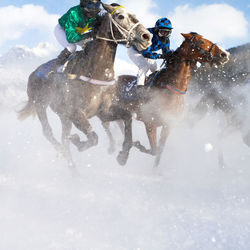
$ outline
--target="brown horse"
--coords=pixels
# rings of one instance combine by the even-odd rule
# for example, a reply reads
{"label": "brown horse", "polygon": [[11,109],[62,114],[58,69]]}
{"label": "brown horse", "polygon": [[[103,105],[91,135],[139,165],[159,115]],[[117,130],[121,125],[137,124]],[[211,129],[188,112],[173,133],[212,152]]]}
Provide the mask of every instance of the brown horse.
{"label": "brown horse", "polygon": [[[154,78],[154,85],[150,89],[146,87],[139,87],[137,90],[138,99],[132,102],[123,101],[122,107],[123,107],[137,115],[137,120],[142,121],[145,125],[151,148],[147,149],[138,142],[133,145],[142,151],[142,152],[157,156],[154,165],[158,166],[162,152],[164,148],[166,140],[172,128],[182,113],[184,108],[184,95],[186,92],[191,79],[192,74],[197,62],[208,62],[212,65],[213,63],[220,65],[228,61],[230,54],[212,42],[204,38],[200,35],[194,32],[187,34],[182,34],[185,39],[179,48],[174,52],[172,57],[161,71]],[[119,93],[123,89],[126,83],[134,81],[136,79],[134,76],[124,75],[118,78]],[[162,127],[159,142],[159,146],[157,140],[157,127]]]}
{"label": "brown horse", "polygon": [[[35,112],[37,114],[42,126],[45,137],[51,142],[56,149],[63,152],[67,159],[70,167],[74,166],[69,148],[70,134],[72,124],[86,135],[88,140],[81,142],[79,138],[74,136],[71,140],[78,148],[81,152],[97,144],[98,140],[97,134],[93,130],[88,119],[96,115],[104,122],[116,120],[123,120],[125,124],[125,137],[122,150],[118,156],[118,161],[122,166],[126,163],[130,149],[132,145],[131,116],[130,112],[118,106],[112,105],[112,101],[106,97],[115,88],[114,73],[113,68],[117,45],[122,43],[128,46],[135,46],[138,50],[142,50],[148,47],[151,43],[151,33],[139,23],[136,17],[125,8],[116,4],[109,5],[102,4],[107,13],[103,15],[101,23],[96,32],[96,39],[88,43],[84,51],[82,57],[78,60],[79,70],[72,67],[74,60],[69,62],[64,74],[51,74],[49,80],[43,80],[36,75],[38,69],[30,75],[29,79],[27,92],[29,99],[27,104],[19,114],[21,118],[25,118]],[[49,125],[46,110],[48,106],[59,116],[62,124],[62,144],[55,138]],[[80,75],[75,75],[77,71]],[[70,76],[70,79],[64,76]]]}

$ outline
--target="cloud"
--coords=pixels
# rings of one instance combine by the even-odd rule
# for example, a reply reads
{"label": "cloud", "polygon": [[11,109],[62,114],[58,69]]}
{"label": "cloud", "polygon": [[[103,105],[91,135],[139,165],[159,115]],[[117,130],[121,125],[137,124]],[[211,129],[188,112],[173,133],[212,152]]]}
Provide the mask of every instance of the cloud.
{"label": "cloud", "polygon": [[175,29],[174,30],[173,39],[180,42],[181,38],[180,33],[183,32],[183,33],[193,31],[201,34],[215,42],[224,44],[223,43],[228,41],[226,40],[235,39],[239,39],[246,38],[248,34],[248,23],[242,12],[227,4],[213,4],[209,5],[203,5],[192,8],[189,5],[179,6],[175,8],[174,12],[169,14],[169,17],[171,20]]}
{"label": "cloud", "polygon": [[[36,30],[44,35],[45,39],[43,40],[49,40],[45,38],[51,38],[53,35],[53,29],[57,22],[58,16],[50,14],[41,6],[31,4],[25,5],[19,8],[14,6],[9,6],[0,8],[0,12],[1,20],[5,20],[0,22],[0,28],[1,32],[0,41],[0,46],[9,41],[20,39],[24,34],[26,32],[30,30]],[[32,37],[29,38],[32,39]]]}
{"label": "cloud", "polygon": [[37,56],[42,57],[48,57],[52,55],[57,53],[57,49],[53,44],[47,43],[40,43],[35,47],[30,50]]}
{"label": "cloud", "polygon": [[[155,2],[156,1],[148,0],[143,0],[138,1],[132,0],[122,0],[118,3],[127,8],[136,15],[139,20],[145,27],[149,27],[154,26],[154,25],[156,21],[159,17],[155,12],[155,7],[156,9],[157,5]],[[106,2],[109,3],[109,4],[115,2],[112,0]]]}

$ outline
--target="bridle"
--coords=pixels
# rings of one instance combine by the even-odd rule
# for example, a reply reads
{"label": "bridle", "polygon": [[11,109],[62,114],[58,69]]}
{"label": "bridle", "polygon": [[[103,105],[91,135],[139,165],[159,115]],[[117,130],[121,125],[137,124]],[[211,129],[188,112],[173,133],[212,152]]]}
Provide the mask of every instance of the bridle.
{"label": "bridle", "polygon": [[[208,50],[206,50],[200,47],[194,42],[195,36],[193,36],[189,41],[190,44],[192,48],[197,50],[202,54],[205,56],[208,61],[212,61],[214,57],[211,52],[216,44],[214,42]],[[183,95],[187,92],[185,91],[181,91],[178,89],[173,85],[169,83],[163,85],[161,85],[165,87],[176,94],[181,95]],[[195,62],[195,60],[193,59],[182,59],[184,60],[179,60],[179,62],[185,61]],[[172,54],[178,59],[180,59],[178,55]]]}
{"label": "bridle", "polygon": [[190,40],[191,47],[194,49],[198,50],[201,54],[205,55],[205,56],[208,61],[212,61],[214,57],[211,52],[212,52],[212,50],[216,44],[214,42],[209,49],[210,50],[206,50],[200,47],[194,42],[195,36],[193,36]]}
{"label": "bridle", "polygon": [[[131,27],[130,30],[128,30],[124,28],[113,18],[113,14],[115,13],[117,9],[122,8],[126,8],[122,6],[118,6],[111,14],[109,13],[110,26],[110,30],[112,38],[113,39],[102,37],[96,36],[97,39],[106,40],[104,41],[109,41],[113,42],[117,44],[120,42],[126,42],[126,47],[130,47],[131,42],[133,39],[132,32],[139,24],[140,26],[140,22],[138,22]],[[117,28],[120,33],[124,38],[122,39],[116,39],[113,30],[113,23],[116,28]]]}

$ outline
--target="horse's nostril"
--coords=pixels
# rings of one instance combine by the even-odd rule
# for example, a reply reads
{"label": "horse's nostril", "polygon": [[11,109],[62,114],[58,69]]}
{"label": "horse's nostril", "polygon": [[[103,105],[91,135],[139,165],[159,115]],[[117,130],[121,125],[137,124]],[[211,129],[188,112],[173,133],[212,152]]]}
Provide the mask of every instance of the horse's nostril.
{"label": "horse's nostril", "polygon": [[227,54],[223,52],[222,54],[221,52],[221,57],[223,58],[227,57]]}
{"label": "horse's nostril", "polygon": [[143,34],[142,36],[145,40],[149,40],[150,38],[148,34]]}

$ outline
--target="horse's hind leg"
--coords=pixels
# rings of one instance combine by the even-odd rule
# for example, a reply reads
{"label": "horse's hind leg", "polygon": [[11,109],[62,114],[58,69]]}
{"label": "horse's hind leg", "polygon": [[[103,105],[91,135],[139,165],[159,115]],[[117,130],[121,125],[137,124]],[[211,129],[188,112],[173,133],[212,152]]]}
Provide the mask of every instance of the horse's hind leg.
{"label": "horse's hind leg", "polygon": [[75,171],[75,164],[74,164],[70,150],[70,132],[72,128],[72,123],[70,120],[63,116],[59,116],[61,121],[62,127],[62,136],[61,138],[62,144],[64,148],[64,153],[65,157],[67,160],[69,168]]}
{"label": "horse's hind leg", "polygon": [[98,137],[96,133],[92,130],[92,127],[89,122],[85,115],[82,112],[78,111],[80,112],[75,112],[73,118],[72,116],[72,121],[76,128],[83,132],[87,137],[88,140],[86,141],[81,141],[79,136],[75,134],[70,137],[70,141],[77,147],[80,152],[87,150],[89,148],[94,146],[98,144]]}
{"label": "horse's hind leg", "polygon": [[61,144],[57,141],[52,132],[52,129],[50,125],[49,124],[47,115],[46,111],[46,107],[45,107],[41,105],[37,105],[36,108],[36,112],[41,123],[42,127],[43,133],[47,140],[54,146],[57,151],[61,153],[63,150],[63,148]]}

